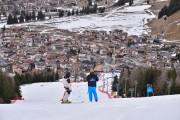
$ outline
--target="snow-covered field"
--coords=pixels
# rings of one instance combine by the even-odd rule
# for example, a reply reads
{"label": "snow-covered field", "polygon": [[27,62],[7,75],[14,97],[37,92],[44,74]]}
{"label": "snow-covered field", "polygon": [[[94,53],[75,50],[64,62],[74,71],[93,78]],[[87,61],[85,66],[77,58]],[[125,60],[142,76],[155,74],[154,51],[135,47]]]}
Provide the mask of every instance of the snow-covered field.
{"label": "snow-covered field", "polygon": [[[37,25],[41,25],[58,28],[59,29],[66,29],[71,31],[80,32],[84,31],[85,30],[98,30],[111,31],[115,29],[121,29],[129,33],[129,35],[136,35],[147,34],[150,30],[147,25],[146,27],[147,20],[154,18],[156,16],[153,14],[149,14],[146,9],[147,9],[151,6],[150,5],[142,4],[144,5],[139,4],[143,2],[142,0],[134,0],[135,4],[132,6],[127,6],[129,5],[119,7],[112,10],[108,12],[106,12],[102,14],[94,14],[82,16],[74,16],[59,18],[53,18],[53,19],[41,22],[34,22],[21,24],[15,25],[18,26]],[[49,29],[47,29],[43,31],[47,31]]]}
{"label": "snow-covered field", "polygon": [[[71,95],[70,100],[75,103],[69,104],[60,104],[60,100],[63,95],[64,88],[61,82],[56,82],[52,83],[38,83],[27,85],[22,86],[22,94],[25,100],[23,101],[18,101],[13,104],[0,104],[0,120],[102,120],[161,120],[180,120],[179,112],[180,100],[180,95],[162,96],[155,97],[133,98],[118,98],[110,99],[103,93],[98,92],[99,102],[89,102],[88,100],[87,87],[87,83],[72,83],[72,87],[73,91]],[[98,86],[102,85],[102,81],[98,82]],[[81,103],[82,100],[85,103]]]}
{"label": "snow-covered field", "polygon": [[54,26],[60,29],[67,29],[71,31],[80,32],[84,31],[85,30],[98,30],[111,31],[115,29],[121,29],[129,33],[129,35],[136,35],[147,34],[148,30],[149,30],[147,26],[145,24],[147,23],[147,19],[151,19],[155,17],[154,15],[151,15],[144,11],[150,7],[150,5],[138,5],[136,6],[132,6],[120,7],[116,9],[106,13],[102,14],[96,14],[83,16],[73,17],[69,17],[58,19],[60,18],[53,19],[43,24],[46,24],[44,25]]}

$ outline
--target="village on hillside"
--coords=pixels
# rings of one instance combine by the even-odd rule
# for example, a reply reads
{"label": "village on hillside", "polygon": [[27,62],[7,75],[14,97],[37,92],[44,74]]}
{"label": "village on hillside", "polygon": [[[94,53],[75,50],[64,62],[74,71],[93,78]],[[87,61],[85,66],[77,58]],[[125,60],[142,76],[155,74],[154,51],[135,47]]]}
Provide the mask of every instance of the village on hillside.
{"label": "village on hillside", "polygon": [[[135,35],[127,36],[129,35],[121,30],[115,30],[108,33],[105,31],[85,31],[80,34],[74,33],[64,30],[59,30],[61,29],[54,30],[49,33],[40,33],[44,28],[40,26],[29,26],[25,28],[19,27],[14,27],[7,28],[1,32],[3,36],[2,46],[0,50],[1,56],[1,64],[0,66],[3,71],[12,72],[22,73],[32,71],[40,71],[49,68],[56,72],[57,71],[59,72],[60,76],[64,74],[65,68],[70,68],[74,76],[79,76],[83,79],[84,72],[89,70],[91,68],[95,68],[95,70],[101,72],[101,71],[110,72],[114,69],[118,70],[122,69],[122,66],[127,66],[132,69],[137,66],[142,67],[169,67],[167,68],[176,67],[180,67],[178,55],[180,46],[179,44],[162,42],[157,38],[162,36],[139,36]],[[62,34],[60,33],[66,33],[66,35]]]}
{"label": "village on hillside", "polygon": [[[31,71],[40,71],[49,68],[56,72],[57,70],[61,78],[66,68],[70,68],[74,76],[84,77],[85,71],[87,71],[91,68],[95,68],[96,71],[100,71],[111,72],[112,69],[121,70],[123,66],[127,66],[132,69],[137,66],[142,67],[154,67],[152,66],[161,67],[180,67],[179,62],[179,52],[180,44],[172,43],[165,42],[161,41],[163,36],[161,35],[143,35],[139,36],[135,35],[128,35],[128,33],[118,29],[111,31],[86,30],[81,33],[71,32],[65,29],[54,29],[43,32],[46,29],[51,29],[46,26],[36,25],[29,25],[25,26],[14,26],[6,28],[5,27],[1,29],[1,44],[0,53],[1,59],[0,66],[2,70],[11,73],[23,73]],[[12,10],[19,8],[23,10],[42,9],[42,8],[46,9],[45,6],[54,7],[65,5],[69,6],[70,4],[79,2],[84,3],[81,1],[40,1],[11,1],[1,2],[5,4],[1,8],[1,12],[6,11],[6,9],[13,8]],[[14,4],[7,4],[14,2]]]}

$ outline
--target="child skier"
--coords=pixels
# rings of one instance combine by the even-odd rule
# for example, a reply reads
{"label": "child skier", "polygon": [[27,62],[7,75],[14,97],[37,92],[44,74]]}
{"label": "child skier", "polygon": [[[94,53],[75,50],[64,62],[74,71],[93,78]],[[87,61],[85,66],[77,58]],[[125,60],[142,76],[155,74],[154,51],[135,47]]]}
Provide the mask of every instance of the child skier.
{"label": "child skier", "polygon": [[71,88],[70,79],[70,73],[67,69],[66,73],[65,77],[64,75],[63,83],[65,90],[64,95],[62,99],[62,103],[72,103],[68,100],[68,96],[69,97],[72,90]]}

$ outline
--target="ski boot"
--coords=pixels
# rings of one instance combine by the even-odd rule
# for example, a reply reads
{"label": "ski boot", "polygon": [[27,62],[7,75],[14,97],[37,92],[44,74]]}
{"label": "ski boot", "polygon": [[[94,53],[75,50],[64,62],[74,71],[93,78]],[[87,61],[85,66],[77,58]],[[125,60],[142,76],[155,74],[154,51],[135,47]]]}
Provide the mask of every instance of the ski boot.
{"label": "ski boot", "polygon": [[60,103],[65,104],[70,104],[72,102],[68,100],[67,101],[63,101]]}

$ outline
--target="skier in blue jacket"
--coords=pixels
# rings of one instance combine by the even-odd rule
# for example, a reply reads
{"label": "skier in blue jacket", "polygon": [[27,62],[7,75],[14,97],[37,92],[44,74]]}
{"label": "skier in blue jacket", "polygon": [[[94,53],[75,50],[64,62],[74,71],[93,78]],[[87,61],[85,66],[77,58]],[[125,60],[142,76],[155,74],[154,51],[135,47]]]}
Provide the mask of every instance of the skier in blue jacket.
{"label": "skier in blue jacket", "polygon": [[94,95],[94,98],[97,103],[98,99],[98,98],[96,90],[96,82],[99,80],[96,74],[94,74],[94,70],[92,69],[90,69],[90,73],[87,77],[86,79],[88,82],[88,89],[89,99],[92,103],[93,97],[92,95]]}

